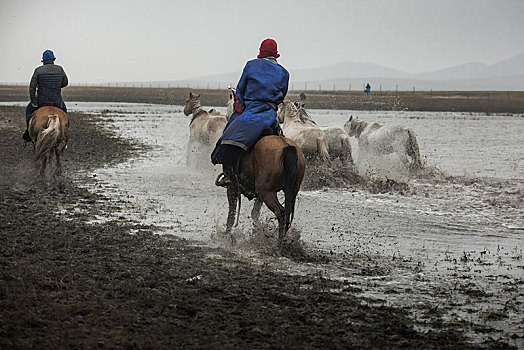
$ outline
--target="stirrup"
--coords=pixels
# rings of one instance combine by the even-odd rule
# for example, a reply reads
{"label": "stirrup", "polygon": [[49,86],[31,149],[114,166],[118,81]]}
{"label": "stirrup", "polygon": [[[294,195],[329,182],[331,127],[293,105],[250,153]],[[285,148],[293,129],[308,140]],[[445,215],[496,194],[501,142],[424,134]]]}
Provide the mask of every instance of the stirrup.
{"label": "stirrup", "polygon": [[223,187],[227,187],[231,182],[231,181],[224,173],[220,173],[217,177],[215,181],[215,185],[218,186]]}

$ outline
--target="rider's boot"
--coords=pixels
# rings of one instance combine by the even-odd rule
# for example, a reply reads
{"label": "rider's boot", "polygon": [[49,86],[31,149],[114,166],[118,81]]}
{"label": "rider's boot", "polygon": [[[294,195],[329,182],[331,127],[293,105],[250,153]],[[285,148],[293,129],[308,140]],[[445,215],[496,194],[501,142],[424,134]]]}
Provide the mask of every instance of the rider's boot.
{"label": "rider's boot", "polygon": [[224,173],[220,173],[222,174],[219,174],[215,182],[216,187],[217,186],[224,187],[228,187],[228,186],[231,182],[231,177]]}
{"label": "rider's boot", "polygon": [[222,187],[228,187],[228,186],[231,182],[234,175],[234,167],[230,164],[223,164],[223,173],[219,174],[215,182],[216,185]]}
{"label": "rider's boot", "polygon": [[23,137],[24,141],[29,142],[33,141],[32,140],[31,137],[30,137],[27,129],[26,128],[24,135],[23,133]]}
{"label": "rider's boot", "polygon": [[224,160],[223,167],[223,173],[218,176],[215,182],[216,186],[227,187],[231,184],[233,180],[237,181],[237,177],[240,172],[240,162],[245,152],[242,148],[234,146],[225,145],[229,147],[228,157]]}

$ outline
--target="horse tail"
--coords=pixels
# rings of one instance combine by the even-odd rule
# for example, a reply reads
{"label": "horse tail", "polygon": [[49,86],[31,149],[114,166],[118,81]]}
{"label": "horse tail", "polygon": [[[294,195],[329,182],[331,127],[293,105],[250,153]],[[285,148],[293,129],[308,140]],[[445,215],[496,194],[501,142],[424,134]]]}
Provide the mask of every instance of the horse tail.
{"label": "horse tail", "polygon": [[416,171],[420,169],[421,169],[422,165],[420,155],[418,143],[416,139],[414,131],[410,129],[408,129],[408,142],[407,153],[412,157],[413,161],[411,168],[411,170]]}
{"label": "horse tail", "polygon": [[317,139],[317,150],[320,154],[320,158],[325,162],[327,162],[330,158],[329,151],[329,147],[326,139],[324,138],[321,138]]}
{"label": "horse tail", "polygon": [[284,148],[282,158],[285,178],[284,181],[284,195],[285,201],[284,206],[285,214],[286,232],[294,219],[294,211],[297,193],[298,193],[298,158],[297,149],[293,146],[289,145]]}
{"label": "horse tail", "polygon": [[38,134],[35,146],[34,160],[37,161],[47,155],[52,148],[56,146],[61,132],[60,127],[60,120],[58,115],[52,115],[48,117],[47,127]]}

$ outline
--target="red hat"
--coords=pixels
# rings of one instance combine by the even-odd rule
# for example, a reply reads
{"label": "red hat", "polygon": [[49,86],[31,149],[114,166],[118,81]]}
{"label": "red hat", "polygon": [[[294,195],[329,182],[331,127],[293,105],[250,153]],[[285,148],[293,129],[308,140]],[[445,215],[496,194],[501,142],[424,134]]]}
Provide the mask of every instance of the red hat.
{"label": "red hat", "polygon": [[260,46],[258,58],[273,57],[277,58],[281,56],[277,53],[277,43],[272,39],[267,38],[263,41]]}

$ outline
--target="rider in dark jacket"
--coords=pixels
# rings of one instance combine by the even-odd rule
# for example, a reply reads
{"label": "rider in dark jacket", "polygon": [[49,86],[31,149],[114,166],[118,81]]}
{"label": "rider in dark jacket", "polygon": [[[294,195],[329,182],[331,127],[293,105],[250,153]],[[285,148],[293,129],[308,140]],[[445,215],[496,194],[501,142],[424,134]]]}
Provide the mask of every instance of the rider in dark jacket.
{"label": "rider in dark jacket", "polygon": [[[50,49],[43,52],[42,61],[43,65],[35,69],[29,86],[30,102],[26,109],[26,124],[27,126],[34,112],[40,107],[46,104],[51,104],[67,112],[67,109],[61,95],[61,88],[62,88],[68,85],[68,78],[62,67],[54,64],[55,58],[54,54]],[[23,136],[25,141],[31,141],[26,127],[26,130]]]}

